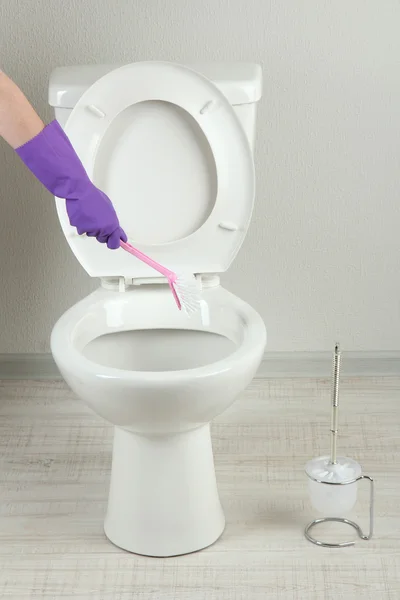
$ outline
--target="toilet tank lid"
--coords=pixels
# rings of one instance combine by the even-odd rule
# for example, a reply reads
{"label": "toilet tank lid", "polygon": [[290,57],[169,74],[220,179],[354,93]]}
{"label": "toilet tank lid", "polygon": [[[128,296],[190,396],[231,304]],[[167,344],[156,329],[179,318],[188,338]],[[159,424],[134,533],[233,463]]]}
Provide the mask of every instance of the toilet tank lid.
{"label": "toilet tank lid", "polygon": [[[212,81],[227,98],[231,105],[251,104],[258,101],[262,94],[262,70],[260,65],[253,63],[233,62],[231,63],[192,63],[184,65],[200,73]],[[58,67],[50,75],[48,99],[50,105],[56,108],[72,109],[86,90],[100,78],[123,65],[117,64],[88,65]]]}

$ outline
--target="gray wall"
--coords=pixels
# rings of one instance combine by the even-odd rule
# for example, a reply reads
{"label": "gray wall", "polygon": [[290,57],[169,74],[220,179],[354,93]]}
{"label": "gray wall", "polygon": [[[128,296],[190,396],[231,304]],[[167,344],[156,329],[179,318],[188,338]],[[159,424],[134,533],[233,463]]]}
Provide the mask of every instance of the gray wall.
{"label": "gray wall", "polygon": [[[260,105],[257,151],[258,197],[253,222],[240,256],[224,279],[226,286],[258,308],[268,326],[270,350],[327,350],[337,335],[347,350],[400,350],[399,329],[400,197],[400,3],[396,1],[356,0],[288,0],[204,0],[198,3],[187,0],[25,0],[0,0],[0,62],[31,99],[45,119],[53,117],[46,100],[48,73],[57,65],[103,62],[127,62],[144,59],[189,60],[255,60],[263,65],[265,81],[264,97]],[[94,287],[70,253],[60,231],[51,197],[36,183],[5,144],[0,144],[0,333],[0,352],[47,352],[52,325],[60,314]]]}

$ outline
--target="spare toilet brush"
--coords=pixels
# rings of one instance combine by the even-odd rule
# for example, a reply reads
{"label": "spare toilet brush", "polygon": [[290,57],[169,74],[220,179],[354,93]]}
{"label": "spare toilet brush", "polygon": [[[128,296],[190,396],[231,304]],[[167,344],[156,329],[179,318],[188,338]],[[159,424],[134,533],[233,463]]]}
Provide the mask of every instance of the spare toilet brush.
{"label": "spare toilet brush", "polygon": [[[341,356],[339,345],[337,343],[334,350],[333,369],[331,419],[331,447],[330,456],[324,456],[312,459],[306,464],[305,471],[308,478],[309,493],[312,506],[319,512],[325,515],[323,518],[317,519],[308,524],[305,530],[305,537],[311,542],[320,546],[336,548],[353,545],[355,541],[348,541],[340,543],[331,543],[319,541],[310,534],[310,530],[318,524],[328,522],[339,522],[347,524],[354,528],[362,540],[370,540],[373,534],[374,483],[372,478],[362,474],[361,466],[352,458],[337,456],[339,391],[340,366]],[[357,483],[363,479],[370,481],[370,529],[368,535],[364,534],[359,525],[343,516],[351,511],[357,502]]]}

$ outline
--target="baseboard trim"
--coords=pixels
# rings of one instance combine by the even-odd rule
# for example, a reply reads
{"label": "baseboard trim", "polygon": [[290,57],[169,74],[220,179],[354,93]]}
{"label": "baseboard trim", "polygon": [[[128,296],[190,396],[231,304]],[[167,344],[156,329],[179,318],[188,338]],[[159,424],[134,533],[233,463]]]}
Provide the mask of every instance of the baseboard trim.
{"label": "baseboard trim", "polygon": [[[264,379],[290,377],[307,377],[311,378],[320,377],[329,377],[331,373],[332,355],[328,352],[266,352],[257,374],[258,378]],[[60,380],[61,376],[51,354],[35,354],[0,354],[0,380]],[[344,376],[400,376],[400,351],[398,352],[353,352],[343,353],[342,370]]]}
{"label": "baseboard trim", "polygon": [[[257,374],[257,378],[304,377],[330,377],[332,372],[332,353],[326,352],[266,352]],[[346,376],[395,376],[400,375],[400,352],[342,352],[341,373]]]}
{"label": "baseboard trim", "polygon": [[57,380],[62,378],[51,354],[49,353],[38,353],[24,354],[0,354],[0,379],[23,380]]}

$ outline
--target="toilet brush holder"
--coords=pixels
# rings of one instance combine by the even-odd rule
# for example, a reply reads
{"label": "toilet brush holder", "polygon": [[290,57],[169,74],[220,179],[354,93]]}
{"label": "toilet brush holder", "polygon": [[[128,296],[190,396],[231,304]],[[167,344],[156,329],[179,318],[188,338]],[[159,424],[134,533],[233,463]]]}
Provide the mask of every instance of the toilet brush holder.
{"label": "toilet brush holder", "polygon": [[[314,520],[307,525],[304,533],[307,540],[319,546],[334,548],[348,547],[354,545],[354,540],[335,543],[319,540],[311,534],[311,529],[320,524],[330,522],[343,523],[354,528],[361,539],[366,540],[372,539],[374,519],[374,482],[372,477],[362,474],[360,465],[348,457],[338,457],[336,465],[329,462],[329,457],[322,457],[308,462],[305,471],[308,478],[310,499],[314,509],[326,516]],[[369,533],[365,534],[359,525],[351,520],[347,519],[344,515],[352,510],[357,501],[358,482],[362,480],[368,480],[370,485],[369,508]]]}
{"label": "toilet brush holder", "polygon": [[[310,498],[313,508],[325,516],[314,520],[306,526],[304,534],[307,540],[317,545],[332,548],[340,548],[354,545],[355,541],[348,541],[333,543],[319,540],[310,533],[313,528],[321,523],[332,522],[344,523],[354,528],[361,539],[368,540],[372,538],[373,532],[374,510],[374,480],[369,476],[363,475],[361,467],[357,462],[349,457],[337,457],[338,418],[339,394],[339,382],[341,355],[339,344],[335,344],[333,366],[332,399],[331,426],[330,430],[331,438],[331,449],[330,456],[324,456],[310,460],[305,467],[305,471],[308,478],[308,485]],[[353,509],[357,501],[357,493],[358,483],[361,479],[369,481],[370,487],[369,524],[369,533],[365,535],[359,525],[344,516]]]}

